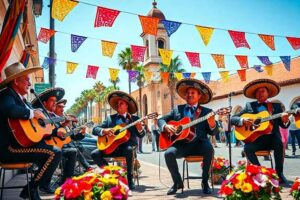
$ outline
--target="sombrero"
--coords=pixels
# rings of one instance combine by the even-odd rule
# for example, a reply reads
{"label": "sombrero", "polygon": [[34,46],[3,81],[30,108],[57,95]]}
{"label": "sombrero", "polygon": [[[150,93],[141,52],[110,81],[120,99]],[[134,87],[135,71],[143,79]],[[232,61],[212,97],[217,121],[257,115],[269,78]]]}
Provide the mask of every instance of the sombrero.
{"label": "sombrero", "polygon": [[138,108],[136,101],[128,94],[124,92],[120,91],[113,91],[108,95],[107,100],[111,107],[115,110],[117,110],[117,104],[120,99],[121,99],[127,102],[128,104],[128,112],[131,114],[133,114],[137,112]]}
{"label": "sombrero", "polygon": [[256,97],[255,93],[258,88],[264,87],[268,89],[269,94],[268,98],[271,98],[277,95],[280,91],[280,86],[274,81],[270,79],[258,79],[250,82],[244,87],[243,92],[245,96],[252,99],[256,99]]}
{"label": "sombrero", "polygon": [[62,99],[58,101],[57,101],[56,105],[61,104],[62,104],[66,105],[67,101],[67,99]]}
{"label": "sombrero", "polygon": [[1,82],[0,83],[0,89],[4,88],[8,83],[15,79],[20,77],[43,69],[40,67],[33,67],[25,68],[23,64],[19,62],[17,62],[15,63],[10,65],[5,69],[3,74],[5,74],[5,79]]}
{"label": "sombrero", "polygon": [[[55,96],[57,98],[57,102],[61,100],[63,97],[65,93],[65,90],[62,88],[57,87],[53,88],[50,88],[39,94],[38,97],[40,98],[41,102],[46,101],[47,101],[47,99],[53,96]],[[37,98],[36,98],[32,100],[31,103],[34,108],[40,108],[41,106],[41,105]]]}
{"label": "sombrero", "polygon": [[194,88],[196,89],[202,94],[200,100],[199,98],[199,103],[204,104],[205,104],[211,101],[213,94],[210,88],[204,83],[200,81],[195,79],[187,78],[188,79],[183,79],[176,83],[176,90],[179,96],[184,99],[188,88]]}

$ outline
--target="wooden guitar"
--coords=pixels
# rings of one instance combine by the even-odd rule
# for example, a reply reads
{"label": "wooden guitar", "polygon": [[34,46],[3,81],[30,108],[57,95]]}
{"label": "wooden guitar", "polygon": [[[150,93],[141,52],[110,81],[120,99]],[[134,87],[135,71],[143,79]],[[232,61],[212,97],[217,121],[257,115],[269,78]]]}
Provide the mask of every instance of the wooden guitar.
{"label": "wooden guitar", "polygon": [[55,127],[53,123],[64,121],[66,119],[63,117],[53,117],[49,119],[44,115],[42,116],[45,118],[41,118],[37,119],[35,118],[27,120],[13,119],[8,119],[8,122],[14,136],[19,144],[24,147],[29,147],[41,141],[43,138],[51,135],[53,130]]}
{"label": "wooden guitar", "polygon": [[73,131],[68,131],[64,128],[60,128],[56,131],[59,132],[63,132],[64,134],[64,136],[62,137],[54,136],[50,138],[45,140],[45,143],[49,145],[59,147],[57,148],[62,148],[65,144],[69,144],[72,141],[71,136],[71,135],[76,134],[80,134],[79,132],[82,128],[87,127],[91,128],[94,124],[94,122],[92,121],[90,121],[81,126],[77,127],[73,129],[71,130]]}
{"label": "wooden guitar", "polygon": [[172,125],[176,128],[176,132],[173,134],[171,134],[165,131],[162,131],[160,135],[159,140],[160,149],[165,150],[177,142],[180,141],[190,142],[191,141],[195,138],[196,134],[192,131],[191,132],[191,127],[206,120],[212,116],[216,114],[221,115],[226,115],[231,112],[231,108],[221,108],[221,109],[211,112],[206,115],[195,120],[191,121],[189,117],[185,117],[178,121],[170,121],[166,124]]}
{"label": "wooden guitar", "polygon": [[[256,114],[252,114],[246,113],[240,116],[243,118],[246,118],[253,119],[253,124],[250,126],[244,126],[246,125],[240,126],[235,126],[235,128],[234,133],[237,139],[242,141],[246,143],[255,141],[257,138],[263,135],[271,134],[272,128],[273,130],[273,125],[270,121],[275,119],[281,117],[282,113],[274,114],[275,115],[270,115],[268,111],[263,111]],[[295,110],[291,110],[284,112],[290,114],[295,114],[298,112],[297,109]]]}
{"label": "wooden guitar", "polygon": [[118,146],[128,141],[130,137],[130,133],[128,130],[129,128],[146,119],[153,119],[157,117],[159,115],[155,112],[150,114],[149,114],[144,117],[133,122],[127,125],[125,124],[120,124],[113,127],[114,133],[115,134],[111,135],[98,136],[97,146],[99,150],[103,151],[105,154],[109,154],[113,152]]}

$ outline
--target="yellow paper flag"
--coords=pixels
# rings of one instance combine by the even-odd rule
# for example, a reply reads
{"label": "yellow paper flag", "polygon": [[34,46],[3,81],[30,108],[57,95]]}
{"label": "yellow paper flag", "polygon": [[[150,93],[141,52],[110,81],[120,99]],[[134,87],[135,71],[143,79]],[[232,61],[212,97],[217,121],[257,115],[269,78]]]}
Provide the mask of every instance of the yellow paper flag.
{"label": "yellow paper flag", "polygon": [[159,49],[159,53],[160,53],[162,59],[162,63],[165,65],[169,66],[171,62],[173,51],[174,50],[163,49]]}
{"label": "yellow paper flag", "polygon": [[66,16],[78,3],[79,2],[68,0],[53,0],[52,5],[52,18],[56,19],[60,21],[63,21]]}
{"label": "yellow paper flag", "polygon": [[118,76],[120,70],[119,69],[109,68],[110,79],[113,81],[117,80]]}
{"label": "yellow paper flag", "polygon": [[213,28],[198,26],[197,25],[195,26],[199,33],[205,45],[207,46],[210,40],[214,30],[214,28]]}
{"label": "yellow paper flag", "polygon": [[72,74],[74,72],[78,65],[78,63],[68,62],[67,63],[67,72],[65,73],[69,74]]}
{"label": "yellow paper flag", "polygon": [[115,49],[117,45],[117,43],[116,42],[106,41],[102,40],[101,42],[102,46],[102,55],[105,56],[112,58],[111,57],[113,56]]}
{"label": "yellow paper flag", "polygon": [[264,69],[265,69],[267,74],[270,76],[272,76],[273,70],[273,65],[267,65],[269,66],[265,66]]}
{"label": "yellow paper flag", "polygon": [[149,71],[145,71],[144,73],[145,81],[149,83],[151,81],[153,73]]}
{"label": "yellow paper flag", "polygon": [[229,71],[220,71],[219,73],[221,77],[222,81],[227,82],[229,79]]}
{"label": "yellow paper flag", "polygon": [[176,78],[177,78],[178,81],[180,81],[183,77],[182,73],[175,72],[177,73],[174,73]]}

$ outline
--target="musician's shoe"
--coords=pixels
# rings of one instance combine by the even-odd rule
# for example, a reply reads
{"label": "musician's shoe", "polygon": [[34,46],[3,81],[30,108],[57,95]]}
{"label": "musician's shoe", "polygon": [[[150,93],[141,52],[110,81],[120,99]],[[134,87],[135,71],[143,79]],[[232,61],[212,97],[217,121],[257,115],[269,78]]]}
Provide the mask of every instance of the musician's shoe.
{"label": "musician's shoe", "polygon": [[279,179],[279,183],[282,185],[288,186],[289,184],[289,182],[288,181],[282,173],[280,173],[279,175],[278,173]]}
{"label": "musician's shoe", "polygon": [[167,195],[172,195],[176,194],[177,190],[179,189],[183,189],[184,185],[183,186],[183,182],[179,183],[180,184],[176,183],[168,190]]}
{"label": "musician's shoe", "polygon": [[292,152],[292,156],[295,156],[295,152]]}
{"label": "musician's shoe", "polygon": [[212,192],[211,188],[209,186],[208,182],[202,182],[201,186],[202,184],[203,193],[206,194],[211,194]]}
{"label": "musician's shoe", "polygon": [[48,186],[49,187],[45,187],[41,186],[40,188],[39,186],[39,190],[44,193],[50,194],[54,194],[55,192],[56,191],[52,188]]}
{"label": "musician's shoe", "polygon": [[38,192],[37,188],[34,188],[30,189],[30,192],[28,192],[28,186],[26,185],[21,192],[19,196],[20,198],[24,199],[28,199],[30,194],[30,199],[35,200],[41,200],[41,199]]}

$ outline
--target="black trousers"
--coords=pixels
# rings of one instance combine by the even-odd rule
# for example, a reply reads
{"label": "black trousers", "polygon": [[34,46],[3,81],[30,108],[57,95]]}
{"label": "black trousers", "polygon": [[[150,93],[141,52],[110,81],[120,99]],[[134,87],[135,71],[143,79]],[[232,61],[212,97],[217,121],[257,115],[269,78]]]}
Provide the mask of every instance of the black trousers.
{"label": "black trousers", "polygon": [[298,130],[289,130],[289,132],[291,136],[292,148],[293,152],[296,152],[296,140],[297,138],[299,149],[300,147],[300,129]]}
{"label": "black trousers", "polygon": [[52,176],[61,159],[62,153],[59,148],[47,145],[43,140],[37,144],[31,147],[26,148],[19,146],[10,146],[7,148],[1,150],[0,157],[0,161],[4,163],[12,163],[27,162],[34,163],[39,167],[30,183],[31,187],[36,188],[41,185],[45,184]]}
{"label": "black trousers", "polygon": [[278,135],[271,134],[269,135],[265,135],[261,136],[253,142],[251,143],[246,143],[244,147],[244,151],[248,159],[251,163],[256,165],[260,165],[260,164],[256,155],[255,154],[256,151],[267,150],[274,150],[275,167],[278,174],[282,174],[283,173],[283,169],[284,149],[283,144],[280,136]]}
{"label": "black trousers", "polygon": [[204,140],[201,140],[197,138],[194,139],[194,140],[188,143],[179,142],[168,148],[165,153],[165,158],[167,166],[171,174],[174,184],[182,182],[182,179],[178,169],[178,165],[176,159],[191,155],[199,155],[204,157],[203,164],[203,172],[202,174],[203,182],[207,182],[209,178],[209,171],[212,161],[214,154],[214,150],[209,140],[208,139]]}
{"label": "black trousers", "polygon": [[133,159],[133,147],[129,145],[123,144],[124,145],[120,145],[115,151],[110,154],[105,154],[101,151],[97,149],[94,150],[91,154],[92,157],[95,163],[100,167],[107,165],[108,165],[107,161],[103,158],[108,157],[120,157],[118,156],[126,157],[127,173],[127,179],[129,183],[132,183],[133,181],[133,173],[132,169]]}
{"label": "black trousers", "polygon": [[73,176],[74,175],[74,171],[76,159],[77,153],[77,149],[73,147],[63,147],[62,151],[64,163],[63,170],[63,181],[67,178],[69,178]]}

